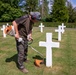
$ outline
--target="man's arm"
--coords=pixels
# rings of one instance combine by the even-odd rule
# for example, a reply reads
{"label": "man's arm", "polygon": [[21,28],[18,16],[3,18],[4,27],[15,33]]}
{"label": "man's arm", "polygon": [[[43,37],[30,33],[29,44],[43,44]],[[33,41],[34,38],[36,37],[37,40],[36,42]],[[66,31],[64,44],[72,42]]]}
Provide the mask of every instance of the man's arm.
{"label": "man's arm", "polygon": [[32,30],[31,30],[28,35],[27,38],[30,42],[33,38],[32,37]]}
{"label": "man's arm", "polygon": [[19,37],[18,26],[16,22],[14,20],[12,23],[14,27],[15,33],[15,38],[18,39]]}

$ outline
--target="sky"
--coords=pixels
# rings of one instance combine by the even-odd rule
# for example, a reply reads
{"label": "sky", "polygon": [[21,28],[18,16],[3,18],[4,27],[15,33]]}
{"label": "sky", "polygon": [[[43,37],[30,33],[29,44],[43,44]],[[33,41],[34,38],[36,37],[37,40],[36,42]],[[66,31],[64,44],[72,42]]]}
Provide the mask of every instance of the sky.
{"label": "sky", "polygon": [[19,5],[20,6],[22,6],[26,4],[25,0],[20,0]]}
{"label": "sky", "polygon": [[[75,6],[76,8],[76,0],[67,0],[70,1],[74,8]],[[19,3],[20,6],[24,4],[25,4],[25,0],[20,0],[20,5]],[[47,1],[48,1],[49,0],[47,0]]]}
{"label": "sky", "polygon": [[75,6],[76,8],[76,0],[67,0],[70,1],[74,8]]}

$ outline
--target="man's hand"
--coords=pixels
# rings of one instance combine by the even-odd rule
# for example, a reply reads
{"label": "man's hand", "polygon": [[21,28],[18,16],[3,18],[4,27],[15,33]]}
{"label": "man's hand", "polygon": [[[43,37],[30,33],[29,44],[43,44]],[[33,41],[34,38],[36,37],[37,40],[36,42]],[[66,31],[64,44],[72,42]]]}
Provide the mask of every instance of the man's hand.
{"label": "man's hand", "polygon": [[15,38],[18,39],[19,39],[19,34],[15,34]]}
{"label": "man's hand", "polygon": [[31,34],[28,34],[27,39],[29,41],[31,41],[33,39]]}

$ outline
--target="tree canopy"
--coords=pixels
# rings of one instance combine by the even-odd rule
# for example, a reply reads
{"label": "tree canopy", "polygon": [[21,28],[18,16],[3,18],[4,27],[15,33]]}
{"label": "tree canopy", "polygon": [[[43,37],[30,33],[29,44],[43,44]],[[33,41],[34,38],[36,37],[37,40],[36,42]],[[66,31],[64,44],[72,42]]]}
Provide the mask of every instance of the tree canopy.
{"label": "tree canopy", "polygon": [[67,6],[69,13],[69,18],[68,22],[72,22],[70,23],[76,22],[76,7],[73,7],[71,3],[69,2],[68,1]]}
{"label": "tree canopy", "polygon": [[[57,22],[76,22],[76,6],[74,9],[71,3],[66,0],[53,0],[52,13],[48,14],[48,4],[47,0],[42,0],[43,3],[40,5],[39,4],[39,0],[23,0],[25,3],[22,4],[22,6],[19,6],[20,1],[23,1],[21,0],[1,0],[0,3],[0,22],[10,21],[8,22],[10,22],[19,17],[32,11],[39,11],[41,14],[42,18],[44,21]],[[66,4],[67,1],[67,6]]]}
{"label": "tree canopy", "polygon": [[53,8],[52,13],[52,21],[57,22],[68,22],[69,17],[67,8],[65,4],[65,0],[54,0]]}
{"label": "tree canopy", "polygon": [[1,22],[6,21],[11,21],[15,19],[16,18],[20,17],[22,15],[22,11],[20,10],[18,6],[12,6],[15,4],[10,5],[12,4],[8,2],[13,0],[3,0],[1,1],[0,2],[0,20]]}

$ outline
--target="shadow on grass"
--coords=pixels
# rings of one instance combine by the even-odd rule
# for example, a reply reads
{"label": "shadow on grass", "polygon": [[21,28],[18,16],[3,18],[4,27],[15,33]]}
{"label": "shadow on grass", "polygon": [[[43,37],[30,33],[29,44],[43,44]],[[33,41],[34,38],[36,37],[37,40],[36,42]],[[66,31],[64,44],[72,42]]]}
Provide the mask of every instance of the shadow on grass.
{"label": "shadow on grass", "polygon": [[5,62],[10,62],[14,61],[16,63],[17,69],[18,67],[17,58],[17,54],[16,54],[11,57],[6,59]]}
{"label": "shadow on grass", "polygon": [[53,38],[54,40],[58,40],[58,38]]}

